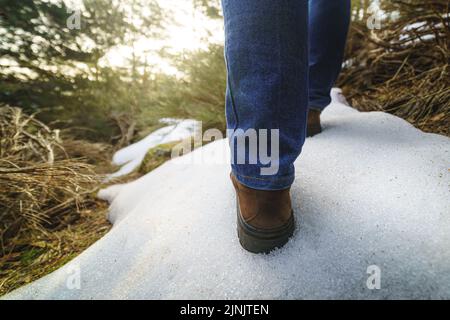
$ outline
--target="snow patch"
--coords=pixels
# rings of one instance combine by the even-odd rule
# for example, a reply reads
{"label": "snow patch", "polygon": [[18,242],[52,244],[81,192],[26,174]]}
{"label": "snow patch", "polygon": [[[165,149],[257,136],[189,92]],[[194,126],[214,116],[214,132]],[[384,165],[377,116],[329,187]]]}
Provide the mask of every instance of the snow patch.
{"label": "snow patch", "polygon": [[129,174],[141,164],[145,157],[145,156],[150,149],[158,145],[181,140],[193,135],[195,130],[199,123],[195,120],[189,119],[184,120],[167,118],[162,118],[161,122],[169,125],[153,132],[143,139],[116,152],[113,157],[113,164],[117,165],[122,167],[118,171],[107,176],[107,180],[108,180]]}

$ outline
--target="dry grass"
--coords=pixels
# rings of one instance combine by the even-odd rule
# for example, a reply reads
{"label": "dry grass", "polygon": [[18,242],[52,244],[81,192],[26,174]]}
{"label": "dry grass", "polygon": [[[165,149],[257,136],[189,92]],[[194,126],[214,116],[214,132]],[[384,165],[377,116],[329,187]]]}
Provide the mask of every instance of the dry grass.
{"label": "dry grass", "polygon": [[79,218],[74,222],[59,230],[26,237],[17,238],[15,243],[17,249],[13,252],[0,258],[0,296],[9,292],[23,285],[38,279],[47,274],[57,269],[75,257],[80,253],[86,249],[110,230],[110,224],[106,221],[107,203],[100,201],[95,201],[91,203],[90,207],[79,211]]}
{"label": "dry grass", "polygon": [[400,19],[383,23],[381,31],[368,32],[364,24],[354,24],[350,35],[347,56],[352,58],[352,62],[344,68],[340,80],[340,85],[352,105],[359,110],[368,111],[382,111],[391,113],[403,118],[424,131],[439,133],[450,136],[450,87],[449,62],[450,54],[448,41],[450,37],[449,26],[449,9],[447,0],[440,0],[431,2],[415,1],[406,2],[394,0],[391,5],[395,8],[401,9],[402,15]]}
{"label": "dry grass", "polygon": [[[64,147],[57,130],[53,130],[31,116],[23,114],[21,109],[2,105],[0,109],[0,187],[2,191],[0,195],[0,295],[41,276],[53,270],[73,257],[102,236],[110,228],[105,216],[106,205],[95,199],[95,193],[102,178],[94,170],[94,166],[81,158],[71,158]],[[78,142],[78,153],[83,142]],[[90,145],[84,149],[92,149]]]}

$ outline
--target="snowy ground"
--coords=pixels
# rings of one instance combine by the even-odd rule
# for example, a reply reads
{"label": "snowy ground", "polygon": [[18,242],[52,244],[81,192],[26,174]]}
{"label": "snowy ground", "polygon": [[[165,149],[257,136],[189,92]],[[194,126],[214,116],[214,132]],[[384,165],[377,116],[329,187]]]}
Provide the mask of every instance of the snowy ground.
{"label": "snowy ground", "polygon": [[[297,178],[292,189],[292,193],[298,231],[285,247],[268,255],[256,255],[246,252],[239,246],[235,229],[234,193],[228,177],[228,164],[202,164],[191,160],[203,154],[203,162],[219,157],[227,145],[225,141],[214,142],[182,158],[171,161],[136,181],[125,185],[114,186],[101,192],[101,196],[112,201],[110,218],[115,225],[107,235],[61,269],[31,284],[15,291],[5,298],[100,299],[184,298],[189,299],[234,298],[450,298],[450,139],[437,135],[423,133],[399,118],[383,113],[360,113],[336,101],[323,113],[324,132],[308,140],[297,163]],[[380,290],[367,288],[368,270],[380,270]]]}
{"label": "snowy ground", "polygon": [[199,125],[198,121],[189,119],[183,120],[165,118],[160,121],[169,125],[161,128],[151,133],[146,137],[138,142],[119,150],[113,155],[113,164],[121,167],[119,170],[107,176],[107,180],[108,180],[129,174],[141,164],[149,150],[154,147],[161,144],[172,142],[184,139],[189,137],[195,133],[195,129]]}

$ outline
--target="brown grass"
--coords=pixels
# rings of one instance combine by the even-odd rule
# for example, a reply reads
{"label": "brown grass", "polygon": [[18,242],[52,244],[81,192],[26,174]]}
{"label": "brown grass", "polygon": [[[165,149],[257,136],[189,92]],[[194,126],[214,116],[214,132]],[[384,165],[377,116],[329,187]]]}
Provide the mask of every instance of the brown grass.
{"label": "brown grass", "polygon": [[[102,177],[94,171],[94,166],[84,158],[74,158],[69,155],[57,130],[53,130],[31,116],[23,114],[21,109],[7,106],[0,106],[0,187],[2,191],[0,195],[0,295],[41,276],[53,270],[69,260],[102,236],[110,228],[105,216],[107,205],[95,199],[95,194]],[[78,142],[78,153],[82,148],[92,150],[93,146],[89,146],[84,142]],[[72,147],[75,142],[71,141]]]}
{"label": "brown grass", "polygon": [[424,131],[439,133],[450,136],[450,80],[449,69],[450,53],[448,40],[450,39],[449,24],[449,9],[447,0],[441,0],[430,2],[411,1],[407,3],[402,1],[394,0],[391,5],[402,12],[401,19],[383,22],[382,29],[378,31],[368,31],[364,23],[360,24],[354,22],[350,35],[347,56],[352,58],[352,62],[344,68],[339,83],[352,106],[363,111],[381,111],[388,112],[403,118]]}

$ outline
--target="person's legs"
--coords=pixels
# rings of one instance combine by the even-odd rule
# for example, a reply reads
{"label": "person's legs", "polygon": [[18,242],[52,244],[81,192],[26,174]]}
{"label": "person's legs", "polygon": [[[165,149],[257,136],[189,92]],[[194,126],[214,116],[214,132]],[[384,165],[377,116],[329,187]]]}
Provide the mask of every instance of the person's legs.
{"label": "person's legs", "polygon": [[[339,14],[347,12],[348,1],[334,0],[323,1],[313,0],[286,0],[282,1],[264,0],[222,0],[224,12],[226,41],[225,48],[228,75],[226,113],[232,156],[232,180],[237,196],[238,235],[241,244],[246,250],[254,252],[267,252],[286,243],[294,230],[294,225],[289,189],[294,179],[294,162],[300,153],[305,139],[308,107],[322,110],[330,101],[330,90],[339,72],[348,24],[348,17]],[[268,175],[263,172],[266,167],[261,155],[261,144],[271,156],[280,154],[276,172]],[[279,137],[269,134],[270,139],[261,139],[258,130],[279,131]],[[311,47],[308,51],[308,12],[313,15],[309,27],[317,29],[310,32]],[[257,147],[253,148],[244,141],[257,138]],[[309,71],[314,73],[311,85],[308,81]],[[308,87],[314,91],[309,95]],[[314,56],[308,59],[309,52]],[[279,142],[273,146],[273,140]]]}
{"label": "person's legs", "polygon": [[[300,153],[305,139],[306,127],[306,117],[308,102],[308,0],[286,0],[282,1],[264,0],[223,0],[225,27],[225,54],[227,63],[228,79],[226,113],[228,130],[234,130],[230,137],[233,154],[232,172],[238,182],[250,188],[261,190],[280,190],[289,188],[294,179],[294,168],[293,163]],[[279,160],[277,173],[267,175],[261,173],[261,168],[268,167],[260,162],[251,165],[248,158],[252,156],[249,152],[248,144],[245,152],[236,139],[242,138],[249,129],[258,131],[267,128],[269,139],[271,135],[271,129],[279,129]],[[239,163],[238,158],[243,152],[246,156],[246,163]],[[274,155],[270,139],[266,149]],[[265,141],[258,139],[260,143]]]}
{"label": "person's legs", "polygon": [[[308,0],[286,0],[282,1],[264,0],[222,0],[224,12],[226,44],[225,53],[227,63],[228,79],[226,109],[227,124],[232,154],[232,170],[231,179],[235,188],[237,197],[237,227],[240,243],[246,250],[257,253],[266,252],[284,245],[293,233],[295,224],[290,200],[289,189],[294,179],[294,162],[300,152],[305,139],[308,98]],[[263,170],[268,168],[260,153],[263,149],[269,153],[272,162],[276,162],[276,170],[268,174]],[[257,148],[251,148],[250,144],[241,144],[247,137],[257,141]],[[258,134],[267,129],[266,140]]]}
{"label": "person's legs", "polygon": [[350,21],[350,0],[309,0],[309,99],[308,108],[313,110],[322,111],[331,101],[330,92],[340,72],[343,58],[346,39]]}

